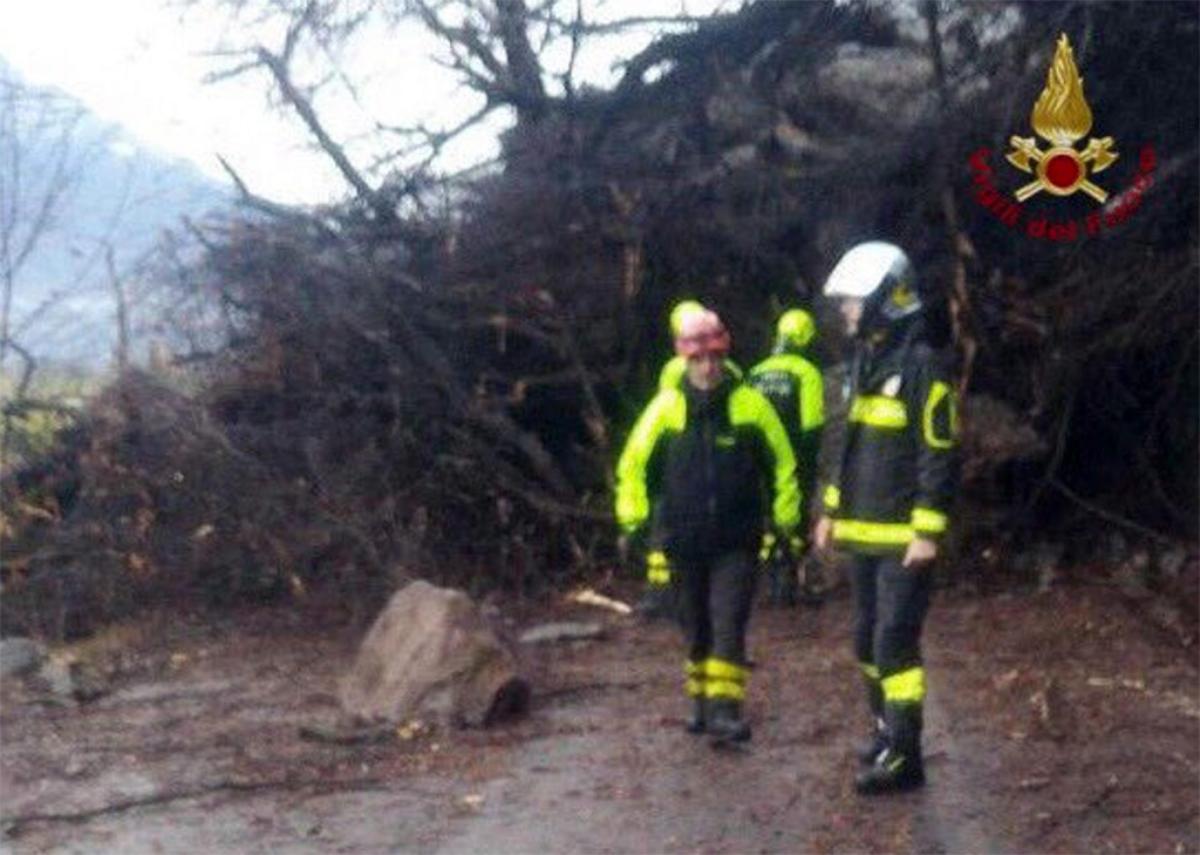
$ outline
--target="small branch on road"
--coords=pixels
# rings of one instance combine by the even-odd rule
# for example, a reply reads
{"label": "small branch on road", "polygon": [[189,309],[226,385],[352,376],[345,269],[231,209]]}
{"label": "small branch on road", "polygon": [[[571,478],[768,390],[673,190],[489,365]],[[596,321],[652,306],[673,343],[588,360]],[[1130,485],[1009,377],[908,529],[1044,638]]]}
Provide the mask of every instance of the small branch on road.
{"label": "small branch on road", "polygon": [[102,816],[120,813],[137,808],[167,804],[178,801],[197,798],[220,792],[255,792],[271,790],[314,790],[320,793],[353,790],[384,790],[394,779],[382,777],[368,777],[338,780],[325,778],[299,779],[292,777],[258,781],[222,780],[206,783],[190,788],[163,791],[146,796],[125,799],[87,810],[58,813],[35,813],[0,818],[0,825],[6,837],[18,837],[27,826],[36,823],[81,823]]}

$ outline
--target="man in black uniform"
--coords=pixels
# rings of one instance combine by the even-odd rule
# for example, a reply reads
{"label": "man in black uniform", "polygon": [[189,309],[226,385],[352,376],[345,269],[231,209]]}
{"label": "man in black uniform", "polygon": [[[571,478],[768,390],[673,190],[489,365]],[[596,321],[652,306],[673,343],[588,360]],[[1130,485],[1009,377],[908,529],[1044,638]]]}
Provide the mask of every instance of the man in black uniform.
{"label": "man in black uniform", "polygon": [[843,317],[856,345],[849,380],[849,412],[839,470],[825,490],[824,511],[813,536],[818,549],[834,544],[851,553],[856,607],[855,649],[875,720],[875,733],[859,759],[870,766],[856,780],[856,789],[864,795],[910,789],[924,784],[921,738],[925,675],[918,642],[932,591],[929,570],[946,530],[955,481],[956,405],[948,374],[925,340],[913,267],[904,252],[890,243],[872,242],[852,247],[836,265],[825,287],[825,295],[839,300]]}
{"label": "man in black uniform", "polygon": [[794,457],[784,429],[771,405],[759,392],[732,377],[722,364],[730,345],[729,335],[714,312],[688,314],[676,339],[676,351],[688,360],[683,383],[661,389],[636,422],[617,465],[616,518],[626,536],[645,526],[651,516],[648,483],[658,484],[659,516],[664,546],[680,590],[681,616],[688,645],[684,683],[693,707],[688,732],[708,732],[716,742],[747,740],[751,734],[742,712],[749,672],[744,641],[751,611],[756,572],[753,556],[763,533],[764,497],[769,496],[772,519],[781,536],[790,537],[798,525],[800,503]]}

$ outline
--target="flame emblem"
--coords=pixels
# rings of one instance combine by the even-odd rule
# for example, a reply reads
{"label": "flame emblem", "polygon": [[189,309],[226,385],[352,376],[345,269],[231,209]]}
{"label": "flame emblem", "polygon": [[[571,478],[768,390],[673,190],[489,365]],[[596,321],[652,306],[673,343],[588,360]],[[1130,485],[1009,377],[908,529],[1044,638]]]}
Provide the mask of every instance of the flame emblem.
{"label": "flame emblem", "polygon": [[1089,165],[1093,174],[1108,168],[1120,156],[1112,149],[1114,137],[1091,138],[1082,152],[1076,151],[1073,144],[1091,131],[1093,119],[1091,110],[1084,96],[1083,86],[1067,36],[1061,33],[1047,77],[1046,85],[1032,110],[1031,124],[1037,135],[1052,145],[1046,152],[1039,149],[1033,137],[1011,136],[1007,161],[1022,171],[1036,174],[1036,179],[1018,189],[1015,194],[1018,201],[1023,201],[1043,190],[1054,195],[1068,196],[1080,189],[1102,204],[1109,194],[1087,178]]}

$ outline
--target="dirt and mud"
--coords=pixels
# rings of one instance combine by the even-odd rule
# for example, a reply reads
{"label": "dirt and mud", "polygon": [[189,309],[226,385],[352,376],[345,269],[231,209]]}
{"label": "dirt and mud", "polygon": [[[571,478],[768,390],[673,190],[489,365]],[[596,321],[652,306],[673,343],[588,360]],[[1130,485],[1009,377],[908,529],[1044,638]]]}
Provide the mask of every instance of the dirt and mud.
{"label": "dirt and mud", "polygon": [[287,612],[261,612],[214,627],[176,622],[139,637],[103,697],[77,706],[52,705],[12,680],[2,687],[2,848],[15,852],[865,852],[1199,852],[1200,848],[1200,689],[1195,652],[1141,620],[1109,587],[1076,586],[1039,593],[973,594],[940,590],[928,624],[927,787],[918,793],[868,800],[853,793],[854,751],[868,722],[849,646],[850,602],[843,588],[820,609],[758,610],[750,632],[754,669],[747,706],[755,737],[744,751],[717,750],[683,731],[682,646],[673,628],[578,606],[519,612],[518,626],[571,616],[606,620],[605,638],[525,649],[535,689],[531,712],[518,722],[485,731],[452,731],[416,721],[376,739],[343,745],[301,738],[300,729],[334,720],[336,679],[352,658],[358,634],[331,630]]}

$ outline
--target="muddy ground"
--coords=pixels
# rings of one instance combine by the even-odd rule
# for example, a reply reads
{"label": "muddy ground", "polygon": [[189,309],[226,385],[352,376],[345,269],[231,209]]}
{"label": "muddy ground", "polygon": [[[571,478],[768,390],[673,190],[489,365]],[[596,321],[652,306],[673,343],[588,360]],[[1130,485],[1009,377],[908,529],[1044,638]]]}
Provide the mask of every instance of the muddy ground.
{"label": "muddy ground", "polygon": [[448,731],[424,725],[399,729],[384,740],[343,746],[300,738],[300,727],[334,720],[336,679],[351,658],[359,633],[329,630],[288,612],[260,612],[211,627],[173,621],[121,643],[116,674],[103,697],[74,707],[53,706],[13,680],[1,688],[3,849],[18,852],[1025,852],[1200,852],[1200,688],[1195,651],[1147,623],[1109,587],[1074,586],[1041,593],[971,594],[940,590],[928,626],[927,788],[917,793],[869,801],[852,793],[853,751],[868,722],[849,646],[850,602],[843,588],[820,609],[759,610],[751,629],[754,672],[747,706],[755,737],[746,751],[717,751],[682,731],[681,644],[672,628],[582,607],[514,611],[517,625],[566,616],[606,621],[605,639],[526,649],[535,685],[533,709],[521,721],[488,731]]}

